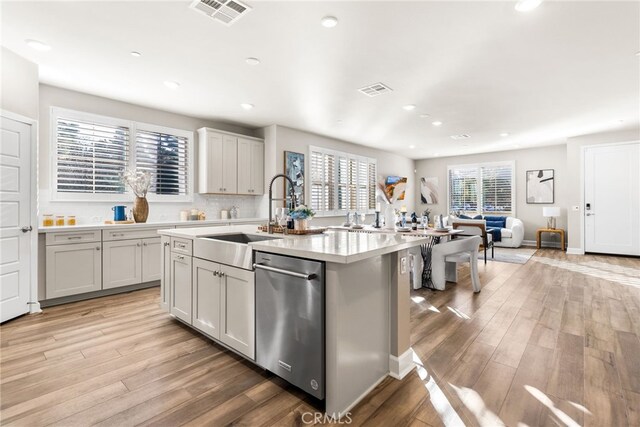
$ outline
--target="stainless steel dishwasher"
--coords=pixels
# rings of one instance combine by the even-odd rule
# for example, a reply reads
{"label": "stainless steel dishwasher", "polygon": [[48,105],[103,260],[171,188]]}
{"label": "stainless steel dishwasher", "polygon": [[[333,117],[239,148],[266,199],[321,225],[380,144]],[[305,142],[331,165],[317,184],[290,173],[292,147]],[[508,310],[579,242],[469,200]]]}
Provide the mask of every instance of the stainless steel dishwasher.
{"label": "stainless steel dishwasher", "polygon": [[315,397],[323,400],[325,396],[325,309],[324,263],[291,257],[257,252],[254,265],[255,269],[256,299],[256,360],[258,364]]}

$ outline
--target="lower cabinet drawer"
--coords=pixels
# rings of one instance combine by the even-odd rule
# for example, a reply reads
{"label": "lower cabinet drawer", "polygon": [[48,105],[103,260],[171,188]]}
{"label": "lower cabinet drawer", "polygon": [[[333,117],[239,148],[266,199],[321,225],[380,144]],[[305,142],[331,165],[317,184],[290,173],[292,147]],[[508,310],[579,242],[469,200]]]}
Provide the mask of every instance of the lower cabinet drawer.
{"label": "lower cabinet drawer", "polygon": [[171,252],[178,253],[190,256],[192,256],[192,240],[188,239],[177,238],[171,237]]}
{"label": "lower cabinet drawer", "polygon": [[46,245],[48,246],[52,245],[71,244],[89,242],[101,242],[101,230],[87,230],[85,231],[73,231],[51,232],[46,232]]}

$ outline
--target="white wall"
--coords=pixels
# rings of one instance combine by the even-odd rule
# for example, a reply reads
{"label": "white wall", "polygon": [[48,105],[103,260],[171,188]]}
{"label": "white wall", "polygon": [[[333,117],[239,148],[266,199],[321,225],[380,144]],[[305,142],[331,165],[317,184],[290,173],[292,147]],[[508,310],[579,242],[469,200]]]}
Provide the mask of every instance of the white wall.
{"label": "white wall", "polygon": [[[421,212],[426,208],[430,208],[433,214],[448,214],[447,202],[447,166],[502,161],[515,161],[516,207],[515,216],[523,221],[525,229],[525,240],[535,240],[535,229],[546,226],[546,219],[542,215],[542,206],[561,206],[563,215],[557,219],[557,228],[566,228],[567,205],[566,188],[571,173],[566,169],[566,149],[564,145],[558,145],[538,148],[515,150],[501,152],[438,158],[420,160],[415,163],[417,172],[414,181],[418,181],[423,177],[438,177],[440,198],[438,204],[426,205],[421,203],[419,184],[415,189],[415,196],[417,203],[417,210]],[[555,203],[547,205],[526,203],[526,170],[555,169]],[[542,240],[557,241],[557,236],[544,235]]]}
{"label": "white wall", "polygon": [[39,99],[39,73],[37,64],[31,62],[21,57],[2,46],[0,59],[1,79],[0,81],[1,109],[37,120],[39,111],[38,107]]}
{"label": "white wall", "polygon": [[583,232],[581,219],[584,213],[584,206],[582,206],[583,189],[582,184],[584,178],[582,148],[583,146],[623,142],[640,141],[640,128],[632,129],[592,134],[568,138],[566,148],[567,164],[567,168],[570,172],[567,184],[567,206],[579,206],[579,211],[572,211],[569,207],[568,220],[568,247],[571,252],[578,253],[583,252],[582,236]]}
{"label": "white wall", "polygon": [[[275,150],[270,151],[271,157],[267,157],[265,171],[272,171],[266,173],[267,183],[275,173],[284,173],[284,151],[292,151],[305,154],[305,172],[307,176],[306,181],[305,198],[310,194],[309,167],[309,146],[316,146],[345,152],[377,159],[378,175],[385,177],[390,175],[405,176],[409,178],[407,186],[405,201],[396,201],[395,206],[406,205],[410,213],[415,207],[415,181],[413,177],[414,161],[406,157],[387,151],[380,150],[290,128],[277,125],[265,129],[265,142],[267,151],[272,148],[271,139],[275,139]],[[314,220],[314,225],[334,225],[344,222],[342,218],[330,217],[321,218],[317,216]],[[279,181],[273,185],[278,198],[282,197],[284,185]]]}
{"label": "white wall", "polygon": [[[50,109],[54,106],[96,114],[182,129],[194,132],[195,150],[197,146],[197,129],[204,126],[254,136],[256,131],[238,125],[195,118],[144,107],[110,99],[64,89],[42,84],[40,88],[40,97],[39,166],[40,170],[39,193],[39,214],[47,213],[65,215],[76,215],[79,223],[93,223],[112,218],[111,206],[120,203],[106,202],[52,202],[50,196],[51,188]],[[194,207],[205,211],[209,220],[219,218],[221,209],[227,209],[234,205],[240,206],[240,217],[258,217],[262,197],[252,196],[201,195],[195,193],[193,203],[178,203],[156,202],[150,203],[149,221],[178,220],[180,210]],[[133,198],[124,194],[122,203],[132,208]],[[194,161],[194,181],[197,175],[197,161]]]}

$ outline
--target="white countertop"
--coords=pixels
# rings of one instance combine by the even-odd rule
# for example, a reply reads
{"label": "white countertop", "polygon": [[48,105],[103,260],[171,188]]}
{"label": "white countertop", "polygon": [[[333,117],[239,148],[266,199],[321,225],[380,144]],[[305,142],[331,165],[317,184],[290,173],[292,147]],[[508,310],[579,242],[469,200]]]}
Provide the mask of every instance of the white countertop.
{"label": "white countertop", "polygon": [[71,226],[61,226],[39,227],[37,232],[42,233],[67,231],[84,230],[121,229],[150,228],[156,228],[181,226],[182,227],[193,225],[195,227],[202,227],[206,225],[227,224],[254,222],[267,223],[267,218],[239,218],[237,219],[216,219],[200,221],[164,221],[140,223],[128,224],[86,224]]}
{"label": "white countertop", "polygon": [[[274,240],[255,242],[249,243],[254,250],[322,261],[346,264],[385,254],[396,252],[426,243],[430,240],[431,236],[418,237],[384,233],[354,233],[331,230],[323,234],[303,236],[274,234],[270,236],[282,238]],[[248,225],[240,225],[236,226],[187,228],[159,230],[159,234],[175,237],[194,239],[199,237],[243,232],[247,234],[264,235],[268,233],[259,231],[256,226]]]}

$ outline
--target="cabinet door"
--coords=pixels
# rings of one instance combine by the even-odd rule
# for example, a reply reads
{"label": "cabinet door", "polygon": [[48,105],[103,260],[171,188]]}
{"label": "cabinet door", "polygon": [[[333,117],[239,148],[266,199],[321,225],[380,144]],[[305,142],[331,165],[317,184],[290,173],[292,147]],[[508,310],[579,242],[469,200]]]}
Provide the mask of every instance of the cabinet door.
{"label": "cabinet door", "polygon": [[253,150],[252,141],[240,138],[238,138],[238,151],[237,186],[237,194],[252,194],[253,185],[252,174],[252,163],[251,159]]}
{"label": "cabinet door", "polygon": [[193,321],[193,326],[215,339],[219,339],[221,282],[219,274],[221,265],[219,264],[197,258],[193,258],[193,291],[192,303],[193,311],[192,315]]}
{"label": "cabinet door", "polygon": [[237,183],[237,163],[238,159],[237,146],[237,138],[229,135],[223,135],[223,146],[221,160],[221,168],[222,174],[223,192],[226,193],[234,194],[238,192]]}
{"label": "cabinet door", "polygon": [[90,243],[59,245],[50,246],[46,247],[46,299],[50,299],[100,290],[102,289],[101,252],[101,242]]}
{"label": "cabinet door", "polygon": [[166,236],[162,236],[161,239],[162,244],[161,246],[162,250],[161,259],[161,287],[160,306],[162,310],[169,312],[170,310],[170,294],[171,260],[171,253],[170,238]]}
{"label": "cabinet door", "polygon": [[171,253],[171,278],[170,313],[188,324],[192,324],[192,257],[181,254]]}
{"label": "cabinet door", "polygon": [[161,261],[162,255],[161,237],[152,238],[142,239],[142,283],[153,281],[160,280],[162,275],[162,265]]}
{"label": "cabinet door", "polygon": [[198,193],[221,193],[223,188],[222,175],[223,177],[222,164],[222,153],[223,147],[222,134],[207,132],[200,135],[198,158]]}
{"label": "cabinet door", "polygon": [[142,283],[142,244],[140,239],[135,240],[127,240],[103,242],[103,289],[113,288]]}
{"label": "cabinet door", "polygon": [[264,194],[264,144],[256,141],[252,141],[251,146],[251,194],[258,195]]}
{"label": "cabinet door", "polygon": [[255,360],[255,291],[254,272],[222,265],[221,290],[220,331],[220,341],[250,358]]}

